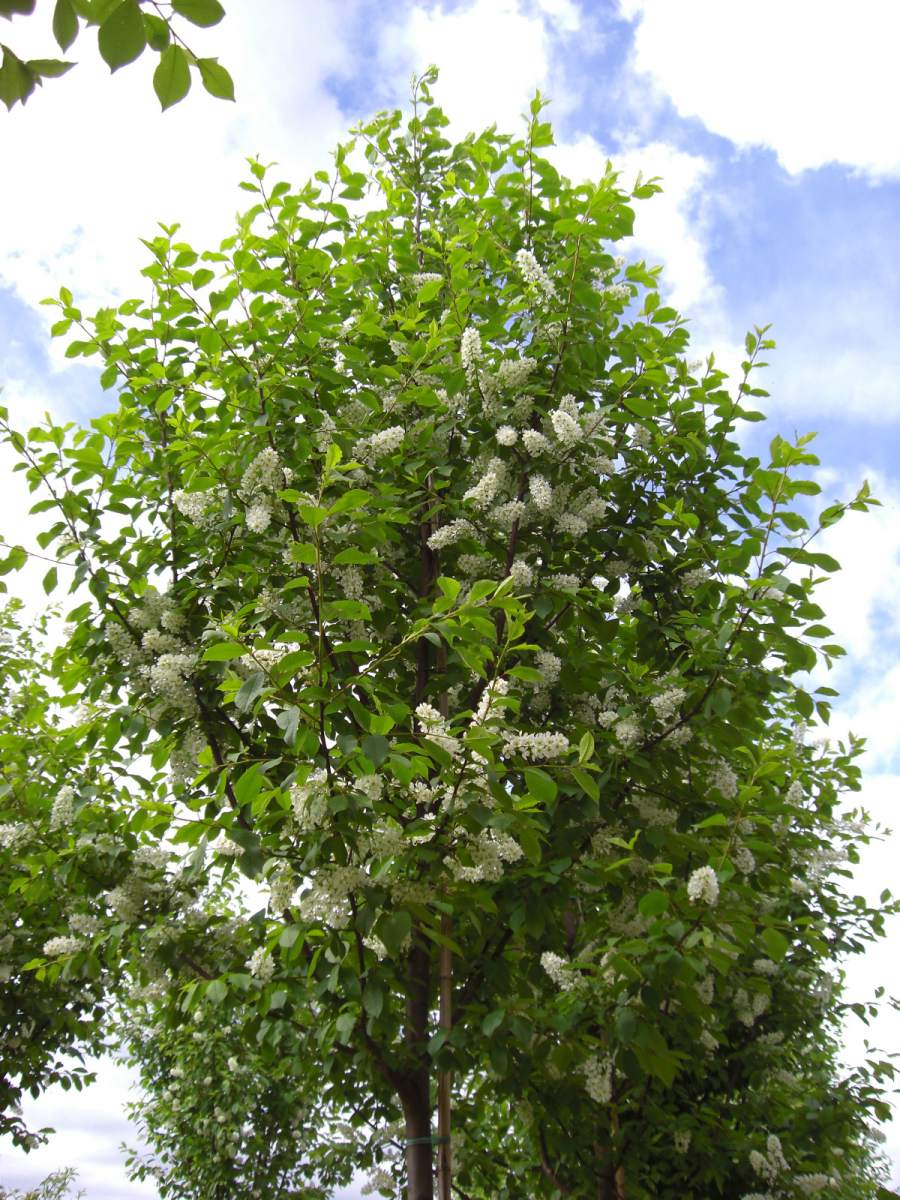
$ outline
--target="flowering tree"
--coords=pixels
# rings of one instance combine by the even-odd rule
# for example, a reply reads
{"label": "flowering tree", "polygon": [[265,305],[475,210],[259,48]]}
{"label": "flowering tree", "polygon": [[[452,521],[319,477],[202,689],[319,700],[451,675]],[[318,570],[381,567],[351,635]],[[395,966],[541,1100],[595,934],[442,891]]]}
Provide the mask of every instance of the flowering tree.
{"label": "flowering tree", "polygon": [[264,908],[243,920],[214,904],[154,905],[141,885],[111,928],[62,958],[71,976],[111,943],[177,1034],[179,1022],[234,1029],[262,1060],[314,1064],[327,1112],[355,1129],[357,1162],[375,1167],[371,1188],[417,1200],[459,1197],[546,1197],[875,1196],[879,1171],[868,1133],[890,1062],[850,1076],[836,1066],[835,1031],[844,1010],[835,963],[880,933],[882,916],[838,886],[867,832],[840,797],[858,787],[858,746],[809,741],[805,724],[828,721],[832,689],[810,685],[807,671],[838,656],[813,589],[838,564],[810,546],[818,530],[871,503],[867,491],[810,517],[809,438],[773,440],[765,463],[741,450],[735,424],[758,420],[752,374],[771,342],[763,329],[749,335],[742,378],[731,391],[714,363],[689,364],[683,320],[658,298],[657,272],[614,255],[652,181],[624,194],[611,168],[599,182],[572,187],[540,152],[553,140],[536,98],[523,139],[490,132],[451,145],[425,75],[415,86],[411,119],[384,113],[355,132],[369,171],[341,146],[333,169],[296,191],[252,163],[254,205],[219,249],[198,254],[169,226],[148,243],[150,295],[85,318],[65,290],[56,334],[76,333],[68,355],[100,356],[120,402],[84,429],[44,427],[13,437],[29,481],[54,519],[44,538],[88,590],[59,663],[68,692],[115,711],[123,729],[138,730],[164,781],[130,800],[129,834],[158,840],[159,893],[175,883],[171,845],[189,848],[192,870],[227,886],[241,872],[263,891]]}

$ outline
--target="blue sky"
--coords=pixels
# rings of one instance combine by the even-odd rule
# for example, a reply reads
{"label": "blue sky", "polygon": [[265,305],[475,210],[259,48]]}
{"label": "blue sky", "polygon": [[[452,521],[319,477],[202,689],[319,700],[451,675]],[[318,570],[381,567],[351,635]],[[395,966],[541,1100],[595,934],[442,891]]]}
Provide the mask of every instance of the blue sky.
{"label": "blue sky", "polygon": [[[15,419],[26,424],[50,408],[57,417],[85,418],[105,403],[92,369],[67,363],[47,336],[52,313],[38,302],[64,283],[90,308],[140,292],[141,236],[151,236],[157,220],[182,220],[186,239],[201,247],[216,244],[244,199],[237,187],[248,154],[281,163],[281,176],[301,180],[327,161],[329,149],[360,116],[403,100],[410,74],[434,61],[443,69],[437,95],[459,132],[491,123],[512,127],[537,87],[552,98],[560,165],[571,177],[598,174],[609,155],[629,184],[638,170],[663,176],[664,194],[639,206],[636,236],[621,252],[664,265],[665,290],[691,320],[697,355],[712,350],[727,368],[740,360],[744,330],[770,321],[779,346],[767,378],[769,422],[749,437],[816,430],[826,497],[843,500],[867,477],[885,507],[829,532],[822,542],[845,566],[844,576],[821,593],[836,634],[850,652],[835,681],[844,693],[834,725],[870,737],[865,805],[890,825],[900,776],[900,744],[894,715],[900,706],[900,244],[900,83],[891,56],[900,40],[900,7],[892,0],[754,0],[469,0],[383,4],[368,0],[226,0],[227,20],[202,36],[204,53],[219,55],[235,77],[239,103],[231,107],[198,94],[162,117],[151,93],[148,62],[110,79],[87,46],[76,46],[84,63],[0,122],[4,164],[22,164],[19,182],[0,193],[0,382]],[[90,1200],[151,1194],[126,1183],[114,1149],[123,1136],[121,1076],[112,1077],[74,1105],[51,1096],[34,1116],[64,1129],[47,1150],[26,1160],[0,1147],[0,1179],[8,1185],[34,1181],[58,1162],[79,1166]],[[852,987],[862,996],[880,982],[895,988],[900,933],[853,973]],[[2,460],[3,537],[29,544],[25,498]],[[882,844],[868,854],[857,887],[873,897],[891,881],[896,850]],[[38,20],[3,31],[12,44],[45,55],[51,36]],[[900,1026],[884,1018],[874,1040],[900,1050]],[[38,604],[37,570],[21,584]],[[895,1161],[900,1161],[900,1137],[888,1132]],[[85,1117],[99,1136],[84,1136]]]}

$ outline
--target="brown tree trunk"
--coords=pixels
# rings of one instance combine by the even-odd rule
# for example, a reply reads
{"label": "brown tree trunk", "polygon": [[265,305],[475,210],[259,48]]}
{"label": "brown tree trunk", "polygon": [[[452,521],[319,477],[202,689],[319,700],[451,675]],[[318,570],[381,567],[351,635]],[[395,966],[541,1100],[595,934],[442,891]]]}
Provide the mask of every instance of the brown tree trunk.
{"label": "brown tree trunk", "polygon": [[[451,1073],[445,1070],[440,1072],[438,1083],[438,1200],[451,1200],[452,1161],[451,1154]],[[452,1030],[452,955],[448,946],[441,946],[439,964],[439,1026],[449,1035]],[[442,918],[442,933],[448,939],[452,931],[452,921],[446,913]]]}
{"label": "brown tree trunk", "polygon": [[409,976],[406,1007],[405,1042],[412,1067],[406,1076],[400,1097],[403,1108],[406,1132],[407,1200],[434,1200],[434,1187],[431,1102],[430,1095],[430,1062],[427,1050],[430,985],[430,964],[428,951],[418,942],[416,933],[408,959]]}

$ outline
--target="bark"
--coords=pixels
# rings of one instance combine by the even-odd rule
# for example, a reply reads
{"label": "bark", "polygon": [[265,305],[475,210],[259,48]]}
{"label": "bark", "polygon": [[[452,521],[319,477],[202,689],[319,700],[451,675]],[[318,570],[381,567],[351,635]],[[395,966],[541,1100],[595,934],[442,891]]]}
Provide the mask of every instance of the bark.
{"label": "bark", "polygon": [[[452,1161],[451,1156],[451,1072],[441,1071],[438,1082],[438,1188],[439,1200],[451,1200]],[[448,947],[442,945],[440,953],[439,994],[439,1011],[440,1027],[449,1034],[452,1029],[452,954]],[[450,917],[445,914],[442,918],[442,933],[448,938],[452,930]]]}
{"label": "bark", "polygon": [[407,994],[405,1039],[410,1068],[405,1074],[400,1094],[404,1115],[407,1144],[406,1150],[407,1184],[406,1200],[434,1200],[434,1183],[429,1061],[427,1048],[430,982],[429,952],[415,940],[408,957],[409,981]]}

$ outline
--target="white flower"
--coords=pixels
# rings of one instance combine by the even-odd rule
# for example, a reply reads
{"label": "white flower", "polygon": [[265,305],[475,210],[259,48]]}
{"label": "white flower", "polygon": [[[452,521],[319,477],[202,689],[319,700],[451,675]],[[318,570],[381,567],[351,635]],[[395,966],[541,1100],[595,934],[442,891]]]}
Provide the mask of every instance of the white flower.
{"label": "white flower", "polygon": [[499,364],[496,377],[498,384],[503,387],[514,390],[524,385],[536,367],[537,363],[532,357],[522,357],[517,359],[505,359]]}
{"label": "white flower", "polygon": [[264,983],[270,981],[275,971],[275,963],[264,947],[258,947],[246,964],[251,974],[258,978]]}
{"label": "white flower", "polygon": [[438,550],[453,544],[464,537],[473,535],[475,531],[471,523],[463,518],[452,521],[436,530],[428,539],[427,545],[433,550]]}
{"label": "white flower", "polygon": [[552,444],[545,435],[535,430],[530,429],[524,431],[522,435],[522,441],[526,450],[530,455],[535,456],[548,452],[552,448]]}
{"label": "white flower", "polygon": [[653,697],[650,702],[658,719],[664,722],[671,720],[677,713],[685,698],[686,693],[681,687],[670,687],[665,691]]}
{"label": "white flower", "polygon": [[369,439],[372,457],[376,460],[394,452],[403,442],[405,435],[405,431],[402,426],[393,426],[372,435]]}
{"label": "white flower", "polygon": [[695,903],[702,902],[712,906],[716,905],[719,895],[719,885],[714,869],[709,866],[702,866],[693,871],[689,879],[687,887],[688,898]]}
{"label": "white flower", "polygon": [[496,441],[502,446],[508,447],[515,445],[518,439],[518,431],[513,427],[509,425],[501,425],[496,432]]}
{"label": "white flower", "polygon": [[529,480],[529,491],[533,502],[538,509],[545,511],[551,507],[553,500],[553,495],[551,486],[543,476],[539,475],[533,475]]}
{"label": "white flower", "polygon": [[548,299],[553,298],[556,293],[554,285],[531,251],[523,248],[516,253],[516,263],[526,283],[533,285]]}
{"label": "white flower", "polygon": [[428,283],[435,282],[443,282],[443,275],[433,272],[420,272],[418,273],[413,273],[410,278],[413,286],[417,290]]}
{"label": "white flower", "polygon": [[533,569],[522,559],[515,559],[511,566],[509,574],[513,581],[517,590],[527,590],[532,586],[534,575]]}
{"label": "white flower", "polygon": [[85,943],[81,938],[70,936],[57,936],[46,941],[43,946],[43,954],[48,957],[53,958],[72,955],[84,948]]}
{"label": "white flower", "polygon": [[251,532],[262,533],[268,528],[272,518],[271,508],[265,500],[257,500],[246,511],[245,522],[247,527]]}
{"label": "white flower", "polygon": [[581,1070],[585,1077],[585,1088],[591,1098],[601,1105],[609,1104],[612,1097],[612,1061],[607,1057],[602,1058],[594,1056],[581,1065]]}
{"label": "white flower", "polygon": [[559,678],[561,671],[562,663],[559,657],[548,651],[538,651],[535,657],[536,666],[543,678],[544,684],[549,685],[555,683]]}
{"label": "white flower", "polygon": [[474,380],[477,370],[477,364],[482,358],[482,345],[479,331],[475,328],[470,326],[462,334],[460,349],[462,364],[467,378],[470,383]]}
{"label": "white flower", "polygon": [[794,781],[787,790],[786,797],[787,802],[793,805],[800,805],[804,798],[804,792],[802,784],[798,781]]}
{"label": "white flower", "polygon": [[723,760],[719,760],[710,775],[710,785],[719,791],[723,798],[727,800],[734,799],[738,793],[738,779],[730,765]]}
{"label": "white flower", "polygon": [[75,794],[73,789],[69,786],[63,786],[55,798],[51,809],[50,824],[52,830],[70,826],[74,819],[74,802]]}
{"label": "white flower", "polygon": [[555,435],[563,446],[570,447],[582,440],[584,433],[578,421],[566,411],[559,409],[550,413],[550,419]]}
{"label": "white flower", "polygon": [[614,733],[618,742],[626,749],[633,747],[641,741],[643,733],[640,723],[633,717],[625,717],[615,723]]}
{"label": "white flower", "polygon": [[542,731],[541,733],[529,733],[507,734],[504,741],[504,752],[509,755],[517,754],[527,761],[547,761],[560,758],[568,752],[570,743],[566,735]]}

